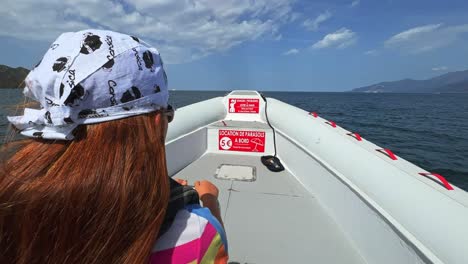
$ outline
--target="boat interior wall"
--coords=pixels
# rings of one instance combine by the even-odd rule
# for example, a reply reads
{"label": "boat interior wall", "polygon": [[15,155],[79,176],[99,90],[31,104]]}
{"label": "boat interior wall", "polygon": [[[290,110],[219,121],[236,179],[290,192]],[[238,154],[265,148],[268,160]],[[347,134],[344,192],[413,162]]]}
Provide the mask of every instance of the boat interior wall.
{"label": "boat interior wall", "polygon": [[308,191],[316,196],[318,201],[340,228],[345,235],[352,241],[362,257],[369,263],[380,263],[384,264],[405,263],[431,263],[428,260],[424,261],[425,257],[414,247],[407,241],[405,236],[398,235],[378,212],[375,211],[362,199],[315,159],[298,146],[293,143],[281,133],[277,133],[277,147],[281,159],[287,166],[287,170],[291,172],[303,185]]}
{"label": "boat interior wall", "polygon": [[173,175],[181,170],[186,167],[205,153],[207,149],[207,128],[200,128],[195,131],[177,139],[170,142],[166,144],[166,153],[167,161],[168,175]]}
{"label": "boat interior wall", "polygon": [[225,105],[223,104],[222,97],[218,97],[212,99],[193,104],[188,107],[183,107],[176,110],[177,119],[170,123],[166,139],[166,151],[168,171],[169,175],[173,175],[201,156],[207,149],[207,126],[211,123],[219,121],[225,117]]}
{"label": "boat interior wall", "polygon": [[[319,117],[315,118],[302,110],[273,99],[269,99],[269,115],[271,124],[275,127],[278,132],[284,135],[316,160],[336,177],[347,184],[350,188],[370,205],[396,229],[408,239],[423,254],[434,262],[440,261],[447,263],[466,263],[466,252],[468,241],[468,228],[461,229],[456,227],[465,226],[468,221],[468,211],[464,204],[448,195],[449,191],[438,185],[432,186],[422,182],[419,175],[412,175],[397,166],[403,159],[393,160],[376,152],[376,145],[364,140],[358,141],[347,135],[349,131],[326,124],[326,120]],[[309,182],[308,188],[313,188],[307,174],[294,175],[303,183]],[[465,192],[455,187],[455,192],[460,192],[460,196],[466,197]],[[287,153],[279,153],[283,159],[288,159]],[[294,167],[287,163],[288,168],[297,169],[297,163]],[[325,197],[318,196],[319,200]],[[331,207],[331,202],[326,204]],[[339,221],[339,217],[334,218]]]}
{"label": "boat interior wall", "polygon": [[226,108],[223,102],[223,97],[217,97],[208,100],[193,104],[188,107],[183,107],[175,111],[177,116],[174,120],[170,125],[167,133],[166,142],[170,142],[176,139],[214,122],[224,119],[226,115]]}

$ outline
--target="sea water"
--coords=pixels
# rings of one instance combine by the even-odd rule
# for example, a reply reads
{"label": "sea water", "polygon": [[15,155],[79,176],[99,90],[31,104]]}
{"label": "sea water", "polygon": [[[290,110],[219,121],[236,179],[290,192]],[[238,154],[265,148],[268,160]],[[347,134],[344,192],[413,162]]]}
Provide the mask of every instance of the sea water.
{"label": "sea water", "polygon": [[[468,94],[381,94],[345,93],[289,92],[263,92],[268,97],[272,97],[311,112],[316,112],[322,117],[333,121],[349,131],[357,132],[366,139],[382,147],[389,148],[397,155],[429,171],[438,173],[444,176],[452,183],[468,191]],[[170,103],[177,108],[214,97],[227,95],[227,91],[171,91]],[[21,91],[13,89],[2,89],[0,93],[0,137],[4,137],[7,124],[6,113],[12,109],[7,107],[22,102]]]}

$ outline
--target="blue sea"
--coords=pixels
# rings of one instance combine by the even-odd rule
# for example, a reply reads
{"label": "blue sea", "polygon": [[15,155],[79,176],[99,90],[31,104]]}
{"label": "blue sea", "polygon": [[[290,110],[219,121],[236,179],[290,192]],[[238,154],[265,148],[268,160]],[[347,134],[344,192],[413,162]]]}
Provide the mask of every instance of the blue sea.
{"label": "blue sea", "polygon": [[[394,153],[411,162],[429,171],[435,172],[444,176],[452,183],[468,191],[468,94],[371,94],[349,93],[293,92],[263,92],[268,97],[272,97],[308,111],[318,112],[324,118],[335,121],[339,125],[350,131],[357,132],[370,141],[383,147],[391,149]],[[227,91],[172,91],[170,101],[176,108],[211,98],[226,95]],[[11,107],[22,101],[21,91],[13,89],[0,90],[0,104],[2,108],[0,112],[0,137],[4,137],[7,125],[5,116],[7,112],[11,113]]]}

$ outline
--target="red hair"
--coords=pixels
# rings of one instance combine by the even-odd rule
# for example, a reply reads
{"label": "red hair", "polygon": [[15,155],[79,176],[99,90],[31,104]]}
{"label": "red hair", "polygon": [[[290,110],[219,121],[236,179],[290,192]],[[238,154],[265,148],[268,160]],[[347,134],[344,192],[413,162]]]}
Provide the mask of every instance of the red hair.
{"label": "red hair", "polygon": [[50,141],[35,139],[24,140],[20,148],[11,155],[13,142],[5,145],[1,152],[3,162],[0,173],[0,263],[146,263],[164,218],[169,196],[169,183],[165,157],[164,126],[156,122],[159,112],[120,120],[78,127],[74,142]]}

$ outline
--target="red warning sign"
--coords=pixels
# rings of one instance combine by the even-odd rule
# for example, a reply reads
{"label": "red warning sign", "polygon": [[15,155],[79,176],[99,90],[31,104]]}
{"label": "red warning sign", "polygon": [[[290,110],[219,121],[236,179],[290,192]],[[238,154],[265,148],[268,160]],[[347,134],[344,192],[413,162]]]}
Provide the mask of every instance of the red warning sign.
{"label": "red warning sign", "polygon": [[261,131],[251,131],[229,130],[219,130],[218,144],[219,150],[230,151],[256,152],[265,152],[265,132]]}
{"label": "red warning sign", "polygon": [[259,113],[259,99],[239,98],[229,98],[229,113]]}

